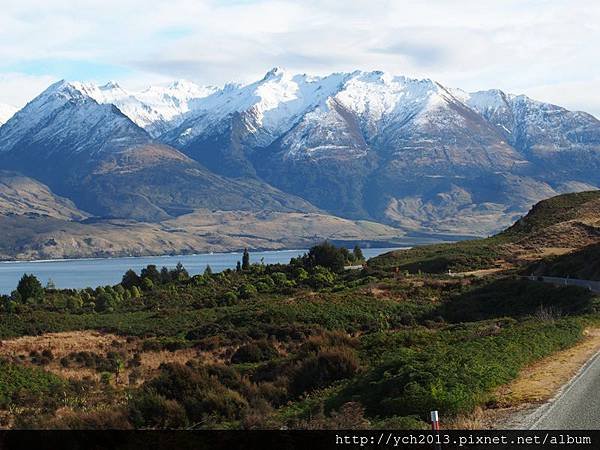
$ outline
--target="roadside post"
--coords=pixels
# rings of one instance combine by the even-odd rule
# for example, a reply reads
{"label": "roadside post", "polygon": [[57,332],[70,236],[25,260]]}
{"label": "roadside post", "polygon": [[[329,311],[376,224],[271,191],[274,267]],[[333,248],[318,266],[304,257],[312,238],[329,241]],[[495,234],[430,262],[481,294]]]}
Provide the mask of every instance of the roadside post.
{"label": "roadside post", "polygon": [[432,430],[437,431],[439,431],[439,416],[438,411],[431,411],[431,418]]}
{"label": "roadside post", "polygon": [[[432,430],[436,432],[436,439],[438,439],[439,431],[440,430],[439,423],[439,415],[437,410],[433,411],[431,411],[431,422]],[[438,440],[435,445],[436,450],[441,450],[441,444]]]}

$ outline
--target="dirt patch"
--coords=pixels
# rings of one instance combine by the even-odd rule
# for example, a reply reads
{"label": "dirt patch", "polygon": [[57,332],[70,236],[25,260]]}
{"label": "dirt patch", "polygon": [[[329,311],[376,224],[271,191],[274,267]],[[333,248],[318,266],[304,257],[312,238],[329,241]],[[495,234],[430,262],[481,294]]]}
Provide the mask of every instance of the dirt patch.
{"label": "dirt patch", "polygon": [[465,272],[449,273],[449,276],[454,277],[467,277],[471,276],[478,277],[484,277],[493,274],[500,273],[512,267],[505,263],[502,267],[499,267],[487,269],[483,269]]}
{"label": "dirt patch", "polygon": [[600,350],[600,328],[591,328],[584,331],[585,336],[582,342],[568,349],[559,352],[545,358],[524,369],[514,381],[498,389],[495,394],[496,402],[493,408],[485,409],[478,409],[468,416],[459,417],[449,424],[448,428],[479,429],[507,429],[517,426],[525,416],[553,397],[560,388],[576,375],[582,366],[595,354]]}

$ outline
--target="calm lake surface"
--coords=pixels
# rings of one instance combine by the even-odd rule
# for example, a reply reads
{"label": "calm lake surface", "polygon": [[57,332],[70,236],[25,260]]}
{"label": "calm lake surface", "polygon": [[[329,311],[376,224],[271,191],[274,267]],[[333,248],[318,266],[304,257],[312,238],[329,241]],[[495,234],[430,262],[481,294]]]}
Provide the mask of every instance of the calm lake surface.
{"label": "calm lake surface", "polygon": [[[156,264],[159,268],[163,266],[173,268],[179,261],[183,264],[191,275],[202,273],[208,264],[215,273],[228,268],[235,268],[236,262],[242,258],[241,253],[222,253],[191,255],[134,257],[91,259],[16,262],[0,262],[0,294],[8,294],[15,289],[19,280],[24,273],[33,273],[44,285],[51,279],[58,288],[83,288],[118,284],[126,270],[133,269],[137,272],[149,264]],[[308,250],[294,250],[251,252],[251,262],[258,262],[262,259],[265,264],[284,263],[289,263],[291,258],[303,254]],[[389,251],[395,248],[364,248],[363,253],[367,259]]]}

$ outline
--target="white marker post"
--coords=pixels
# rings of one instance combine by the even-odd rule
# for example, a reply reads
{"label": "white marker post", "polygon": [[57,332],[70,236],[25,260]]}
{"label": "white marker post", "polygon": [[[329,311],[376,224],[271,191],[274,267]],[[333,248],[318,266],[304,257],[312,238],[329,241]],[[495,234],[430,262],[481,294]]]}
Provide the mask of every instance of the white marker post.
{"label": "white marker post", "polygon": [[431,411],[431,418],[432,430],[437,431],[439,431],[439,418],[438,411]]}
{"label": "white marker post", "polygon": [[436,411],[431,411],[431,418],[432,430],[436,432],[436,434],[438,441],[437,441],[435,446],[436,450],[441,450],[441,444],[439,441],[439,429],[440,431],[439,422],[439,417],[437,409]]}

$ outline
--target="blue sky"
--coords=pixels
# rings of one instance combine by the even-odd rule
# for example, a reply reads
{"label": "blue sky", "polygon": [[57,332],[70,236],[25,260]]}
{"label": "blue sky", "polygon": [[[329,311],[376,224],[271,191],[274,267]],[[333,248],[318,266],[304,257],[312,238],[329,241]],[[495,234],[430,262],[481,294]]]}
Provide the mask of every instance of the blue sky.
{"label": "blue sky", "polygon": [[112,79],[131,89],[182,78],[205,84],[222,84],[229,81],[247,82],[258,78],[273,66],[282,66],[294,71],[321,74],[359,69],[387,71],[408,76],[432,78],[446,85],[471,90],[498,88],[600,115],[600,63],[597,46],[600,41],[600,2],[589,0],[574,2],[551,0],[380,0],[226,1],[180,0],[163,1],[149,0],[4,0],[0,17],[0,102],[20,106],[57,79],[105,82]]}

